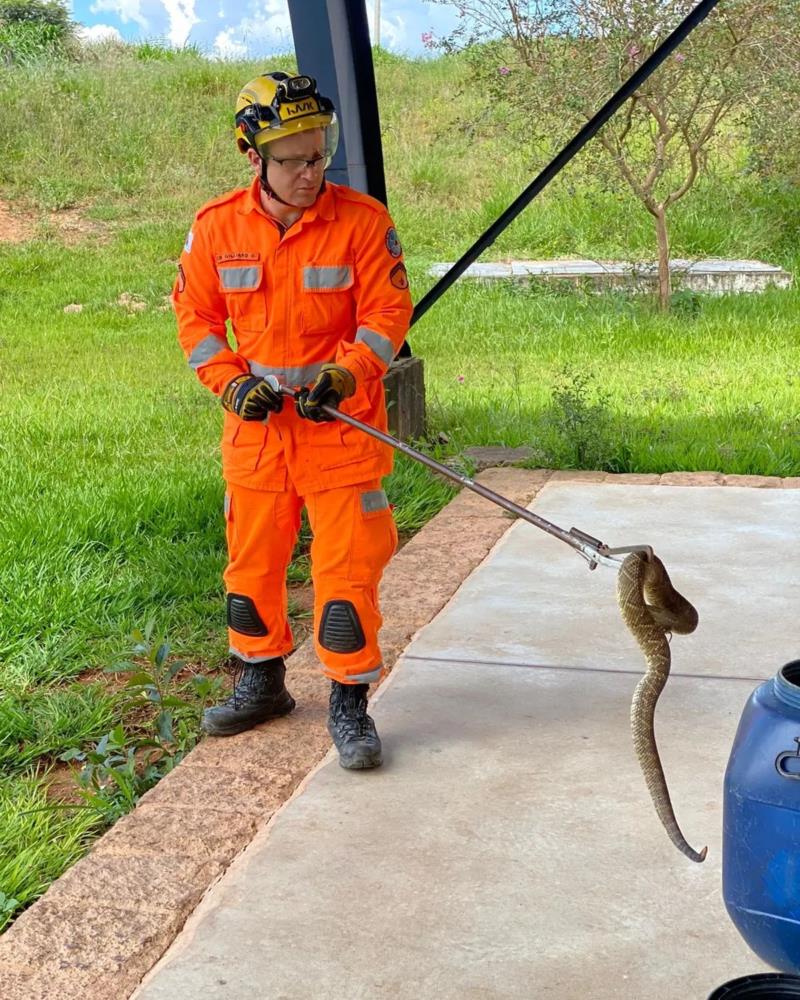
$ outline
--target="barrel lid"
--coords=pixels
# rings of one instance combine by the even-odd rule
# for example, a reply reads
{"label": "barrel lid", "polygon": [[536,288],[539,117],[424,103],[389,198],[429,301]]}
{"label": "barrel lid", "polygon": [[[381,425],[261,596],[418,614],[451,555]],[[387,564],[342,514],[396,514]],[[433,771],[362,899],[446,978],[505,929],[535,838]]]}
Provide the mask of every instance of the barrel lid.
{"label": "barrel lid", "polygon": [[777,973],[766,973],[741,977],[722,985],[709,995],[708,1000],[767,1000],[791,1000],[791,998],[800,998],[800,976]]}

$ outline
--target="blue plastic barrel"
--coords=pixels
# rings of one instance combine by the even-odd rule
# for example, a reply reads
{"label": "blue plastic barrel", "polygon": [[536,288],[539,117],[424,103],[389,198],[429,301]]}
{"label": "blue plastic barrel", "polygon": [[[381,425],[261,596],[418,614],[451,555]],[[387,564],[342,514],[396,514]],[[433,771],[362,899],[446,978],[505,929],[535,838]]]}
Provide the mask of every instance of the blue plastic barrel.
{"label": "blue plastic barrel", "polygon": [[751,695],[741,718],[725,775],[723,837],[723,895],[730,918],[753,951],[769,965],[783,972],[800,973],[800,659],[785,665],[774,678],[760,685]]}
{"label": "blue plastic barrel", "polygon": [[725,984],[710,994],[707,1000],[762,1000],[776,1000],[780,998],[800,1000],[800,977],[774,973],[769,973],[742,977]]}

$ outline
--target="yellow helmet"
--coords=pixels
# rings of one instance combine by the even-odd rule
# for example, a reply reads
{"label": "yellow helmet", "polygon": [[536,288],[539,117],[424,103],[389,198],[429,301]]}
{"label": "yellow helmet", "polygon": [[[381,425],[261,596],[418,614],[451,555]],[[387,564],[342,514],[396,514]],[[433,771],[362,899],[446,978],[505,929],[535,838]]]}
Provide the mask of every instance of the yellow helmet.
{"label": "yellow helmet", "polygon": [[326,156],[331,160],[338,144],[338,121],[333,102],[319,93],[314,78],[304,75],[292,77],[282,72],[261,75],[248,82],[238,94],[235,116],[237,142],[241,153],[252,147],[262,156],[264,146],[278,139],[313,129],[323,128]]}

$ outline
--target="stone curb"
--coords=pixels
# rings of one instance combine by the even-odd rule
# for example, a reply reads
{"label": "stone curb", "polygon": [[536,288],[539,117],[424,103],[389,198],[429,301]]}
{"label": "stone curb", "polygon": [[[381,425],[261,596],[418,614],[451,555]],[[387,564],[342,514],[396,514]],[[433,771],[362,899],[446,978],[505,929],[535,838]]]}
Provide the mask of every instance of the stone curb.
{"label": "stone curb", "polygon": [[[325,726],[329,685],[318,670],[312,642],[308,639],[288,660],[291,690],[300,706],[292,715],[226,740],[204,740],[103,837],[0,937],[0,978],[3,1000],[126,1000],[170,944],[203,895],[327,753],[331,745]],[[380,589],[384,623],[380,638],[386,667],[390,670],[417,631],[431,621],[509,528],[507,512],[465,489],[408,542],[388,566]],[[727,486],[800,489],[800,478],[752,477],[714,473],[610,474],[600,472],[532,470],[509,467],[488,469],[477,480],[525,507],[547,483],[602,483],[626,485]]]}

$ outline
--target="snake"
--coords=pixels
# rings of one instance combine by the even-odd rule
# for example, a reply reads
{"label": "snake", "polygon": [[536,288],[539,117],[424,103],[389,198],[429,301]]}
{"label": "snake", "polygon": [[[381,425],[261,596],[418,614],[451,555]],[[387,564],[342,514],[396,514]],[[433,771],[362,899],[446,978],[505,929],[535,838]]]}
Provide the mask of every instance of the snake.
{"label": "snake", "polygon": [[646,671],[636,686],[631,705],[631,727],[635,752],[657,814],[671,841],[686,857],[695,862],[705,861],[707,846],[697,852],[688,844],[676,820],[655,736],[654,721],[657,702],[670,674],[671,656],[668,634],[690,634],[698,625],[698,612],[674,587],[661,560],[651,552],[636,551],[626,556],[620,568],[617,580],[617,599],[623,619],[642,651],[646,661]]}

